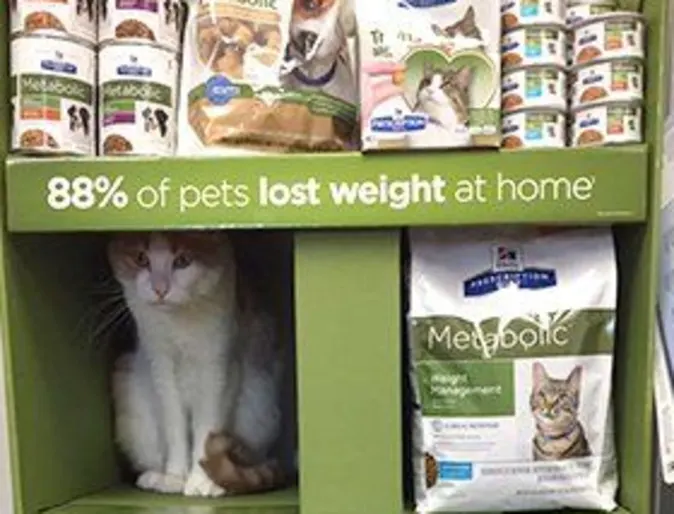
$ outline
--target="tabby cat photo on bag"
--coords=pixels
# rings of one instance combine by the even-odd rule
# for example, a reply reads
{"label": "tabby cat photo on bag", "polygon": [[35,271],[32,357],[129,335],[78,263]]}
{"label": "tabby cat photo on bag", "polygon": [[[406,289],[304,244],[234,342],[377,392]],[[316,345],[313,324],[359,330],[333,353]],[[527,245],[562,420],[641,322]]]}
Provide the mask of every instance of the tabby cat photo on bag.
{"label": "tabby cat photo on bag", "polygon": [[592,455],[586,435],[579,417],[582,380],[582,367],[576,365],[567,377],[562,379],[550,377],[542,363],[536,362],[532,366],[533,374],[533,383],[531,395],[531,409],[536,425],[536,431],[533,441],[533,460],[555,461],[567,459],[588,457]]}

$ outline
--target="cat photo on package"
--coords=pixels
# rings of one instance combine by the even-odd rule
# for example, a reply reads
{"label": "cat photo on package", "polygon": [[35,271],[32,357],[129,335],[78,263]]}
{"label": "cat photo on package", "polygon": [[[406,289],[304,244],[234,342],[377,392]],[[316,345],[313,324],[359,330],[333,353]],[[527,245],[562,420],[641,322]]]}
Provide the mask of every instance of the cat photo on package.
{"label": "cat photo on package", "polygon": [[412,0],[374,0],[356,4],[359,26],[362,150],[475,147],[498,147],[500,143],[500,15],[493,4],[471,0],[459,0],[455,2]]}
{"label": "cat photo on package", "polygon": [[616,320],[617,276],[611,229],[578,229],[560,230],[475,228],[456,230],[410,230],[411,261],[409,323],[410,378],[413,393],[412,435],[415,501],[418,513],[515,511],[569,508],[610,511],[615,508],[617,477],[611,402],[613,353]]}
{"label": "cat photo on package", "polygon": [[350,3],[346,0],[270,0],[243,4],[236,0],[193,0],[190,5],[183,56],[178,154],[183,155],[239,155],[272,151],[343,150],[353,148],[357,114],[356,84],[347,43],[348,35],[343,25]]}

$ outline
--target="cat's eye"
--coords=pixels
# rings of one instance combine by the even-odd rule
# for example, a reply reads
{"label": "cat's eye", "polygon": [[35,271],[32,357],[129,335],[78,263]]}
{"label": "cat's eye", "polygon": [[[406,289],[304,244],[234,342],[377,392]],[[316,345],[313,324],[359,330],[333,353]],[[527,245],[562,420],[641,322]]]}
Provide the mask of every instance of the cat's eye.
{"label": "cat's eye", "polygon": [[314,0],[304,0],[302,3],[302,7],[305,11],[310,12],[318,10],[321,6],[321,2]]}
{"label": "cat's eye", "polygon": [[146,252],[141,251],[137,253],[135,257],[135,261],[136,265],[142,268],[147,268],[150,266],[150,262]]}
{"label": "cat's eye", "polygon": [[186,268],[192,263],[192,259],[188,255],[184,254],[180,254],[174,259],[173,263],[173,267],[176,269],[182,269]]}

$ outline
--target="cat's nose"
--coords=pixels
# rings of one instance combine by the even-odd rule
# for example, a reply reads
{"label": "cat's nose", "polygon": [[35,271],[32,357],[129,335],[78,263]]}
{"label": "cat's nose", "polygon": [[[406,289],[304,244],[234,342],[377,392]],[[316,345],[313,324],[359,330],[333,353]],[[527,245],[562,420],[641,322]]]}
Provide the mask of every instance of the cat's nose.
{"label": "cat's nose", "polygon": [[169,289],[168,285],[162,285],[155,285],[153,286],[153,290],[155,293],[158,299],[163,300],[167,295],[169,291]]}

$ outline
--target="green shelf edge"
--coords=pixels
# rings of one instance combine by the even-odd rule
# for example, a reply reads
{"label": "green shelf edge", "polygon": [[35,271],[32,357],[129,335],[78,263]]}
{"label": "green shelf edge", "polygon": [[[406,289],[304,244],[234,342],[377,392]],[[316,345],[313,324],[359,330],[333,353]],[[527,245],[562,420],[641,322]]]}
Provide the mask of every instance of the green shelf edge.
{"label": "green shelf edge", "polygon": [[[357,153],[260,156],[212,159],[11,159],[6,163],[7,215],[9,232],[69,232],[69,231],[148,230],[189,228],[370,228],[420,225],[504,224],[504,223],[565,223],[566,224],[630,223],[646,220],[648,183],[648,145],[617,146],[591,149],[512,151],[421,152],[362,155]],[[95,178],[104,177],[110,184],[122,178],[121,189],[130,201],[123,209],[110,204],[80,209],[70,206],[61,210],[52,210],[47,201],[50,181],[59,176],[70,182],[81,176],[92,185]],[[283,199],[282,186],[299,188],[313,178],[319,186],[313,199],[296,197],[297,203],[273,206],[262,192],[264,180],[276,186],[279,199]],[[388,193],[392,191],[396,199],[371,190],[363,201],[338,205],[331,188],[346,184],[370,182],[378,189],[383,182]],[[405,206],[403,191],[408,187],[414,201],[413,187],[418,187],[417,201]],[[153,197],[160,203],[146,209],[137,202],[140,197],[146,206]],[[432,180],[446,180],[445,186],[432,190]],[[94,193],[96,205],[103,201],[105,194]],[[386,185],[401,181],[389,192]],[[229,186],[226,197],[222,186],[225,181]]]}
{"label": "green shelf edge", "polygon": [[120,487],[85,496],[61,506],[46,510],[47,513],[62,514],[179,514],[295,514],[299,513],[297,489],[290,489],[253,496],[229,497],[218,499],[189,498],[172,495],[151,494],[131,488]]}

